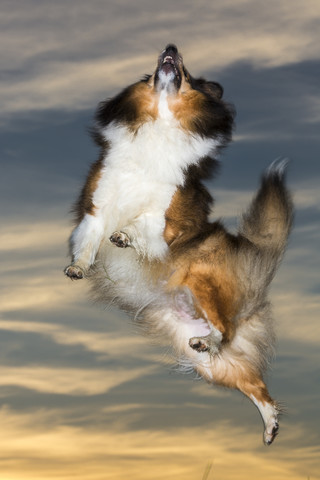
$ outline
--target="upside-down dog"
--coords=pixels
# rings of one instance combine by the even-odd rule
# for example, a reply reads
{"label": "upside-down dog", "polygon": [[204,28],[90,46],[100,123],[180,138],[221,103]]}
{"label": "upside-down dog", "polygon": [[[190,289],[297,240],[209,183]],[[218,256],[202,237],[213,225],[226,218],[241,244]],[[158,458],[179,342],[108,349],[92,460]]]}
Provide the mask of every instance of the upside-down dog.
{"label": "upside-down dog", "polygon": [[64,271],[71,279],[90,278],[96,296],[106,302],[112,302],[137,317],[149,333],[165,340],[171,344],[179,363],[195,370],[209,382],[238,389],[250,398],[258,408],[264,422],[264,443],[271,444],[277,432],[279,407],[269,394],[262,377],[273,350],[274,336],[267,290],[282,257],[292,222],[292,203],[284,182],[285,163],[274,163],[264,175],[258,192],[243,217],[237,235],[229,234],[220,222],[210,223],[208,218],[212,200],[202,181],[216,165],[216,154],[232,139],[233,108],[222,99],[223,89],[218,83],[193,78],[184,66],[182,58],[175,45],[168,45],[159,58],[155,72],[123,90],[120,94],[100,104],[95,118],[95,138],[101,148],[100,158],[92,166],[76,207],[77,224],[70,238],[72,262]]}

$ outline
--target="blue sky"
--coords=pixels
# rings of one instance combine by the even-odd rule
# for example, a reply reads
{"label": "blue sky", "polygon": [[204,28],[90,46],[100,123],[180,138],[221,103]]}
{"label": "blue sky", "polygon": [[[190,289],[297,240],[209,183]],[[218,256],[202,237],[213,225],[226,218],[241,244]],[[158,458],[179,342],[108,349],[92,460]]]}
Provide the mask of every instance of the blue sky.
{"label": "blue sky", "polygon": [[[0,418],[0,478],[6,480],[55,478],[87,480],[124,479],[201,479],[207,464],[213,464],[207,479],[320,479],[319,446],[320,419],[319,356],[320,329],[319,232],[320,178],[319,157],[320,95],[319,28],[320,6],[318,1],[279,0],[267,2],[248,0],[154,2],[143,0],[43,2],[10,0],[1,2],[0,20],[1,78],[0,90],[1,204],[1,219]],[[223,217],[230,228],[251,197],[263,169],[280,155],[291,159],[287,178],[296,203],[295,225],[286,256],[271,289],[279,339],[276,359],[268,377],[271,393],[288,407],[276,442],[268,449],[262,445],[262,424],[256,409],[237,392],[215,389],[194,378],[176,373],[165,357],[164,352],[139,335],[128,317],[116,310],[91,303],[85,282],[70,282],[61,273],[67,262],[67,241],[71,228],[70,210],[89,166],[98,153],[87,132],[98,102],[153,70],[159,52],[168,42],[176,42],[191,73],[219,81],[224,86],[226,99],[235,104],[237,114],[234,141],[222,154],[220,175],[208,185],[216,200],[213,217]]]}

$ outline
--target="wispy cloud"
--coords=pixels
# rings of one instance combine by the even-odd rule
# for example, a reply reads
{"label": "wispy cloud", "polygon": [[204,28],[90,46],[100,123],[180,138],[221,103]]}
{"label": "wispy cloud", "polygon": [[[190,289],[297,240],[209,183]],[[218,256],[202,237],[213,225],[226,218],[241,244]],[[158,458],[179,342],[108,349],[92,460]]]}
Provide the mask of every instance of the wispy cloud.
{"label": "wispy cloud", "polygon": [[[71,229],[66,223],[53,221],[33,223],[21,222],[3,232],[1,250],[5,253],[3,268],[6,274],[0,281],[2,285],[1,298],[1,309],[4,315],[34,311],[45,312],[69,310],[81,317],[93,315],[96,308],[88,301],[86,306],[79,302],[79,298],[88,297],[88,286],[85,282],[73,283],[64,278],[62,270],[66,262],[67,240]],[[317,274],[316,268],[306,271],[303,267],[306,262],[312,263],[312,257],[317,258],[317,244],[320,233],[316,224],[308,223],[294,229],[293,236],[301,235],[306,239],[313,239],[311,244],[290,245],[284,268],[279,271],[274,283],[273,296],[285,324],[301,316],[307,317],[302,333],[298,322],[288,330],[290,336],[314,342],[316,337],[313,332],[313,325],[316,320],[319,304],[316,296],[312,295],[307,302],[301,303],[301,276],[306,277],[303,283],[306,294],[308,289],[312,291]],[[39,324],[25,321],[25,323],[12,323],[11,329],[26,331],[34,331],[52,338],[55,342],[63,344],[78,344],[91,351],[101,354],[113,345],[115,355],[118,343],[115,338],[77,329],[71,331],[59,324]],[[218,189],[212,192],[216,200],[213,218],[224,217],[228,223],[236,224],[236,219],[245,209],[251,200],[253,193],[249,191]],[[300,184],[295,193],[296,208],[301,211],[305,209],[319,209],[320,201],[319,188],[315,185]],[[134,341],[126,339],[127,344],[138,342],[137,337]],[[301,267],[299,275],[295,274],[297,265]],[[281,283],[281,289],[277,288]]]}
{"label": "wispy cloud", "polygon": [[139,348],[146,341],[139,336],[135,335],[129,336],[123,334],[121,335],[117,332],[113,333],[88,330],[82,330],[75,327],[71,328],[57,323],[47,323],[23,321],[12,321],[0,320],[0,330],[11,331],[9,332],[31,333],[49,338],[57,344],[67,346],[81,346],[86,350],[101,355],[102,357],[108,353],[108,357],[116,358],[125,357],[126,361],[131,357],[136,356]]}
{"label": "wispy cloud", "polygon": [[[249,205],[258,187],[258,183],[253,187],[252,191],[232,189],[211,188],[210,191],[215,200],[214,208],[212,214],[213,218],[221,217],[227,219],[237,217],[243,213]],[[320,209],[320,190],[318,184],[318,178],[307,182],[291,183],[289,186],[290,190],[293,194],[293,198],[296,210],[302,211],[311,208],[315,210],[315,211]],[[320,234],[317,223],[306,226],[298,226],[295,228],[300,229],[311,228]]]}
{"label": "wispy cloud", "polygon": [[152,373],[155,367],[117,369],[112,371],[88,369],[68,368],[56,368],[35,366],[25,367],[0,367],[0,386],[22,387],[43,393],[73,395],[95,395],[105,393],[118,386],[129,381],[135,380],[142,376]]}
{"label": "wispy cloud", "polygon": [[312,179],[307,182],[300,182],[299,185],[293,186],[294,194],[294,200],[298,208],[304,209],[308,208],[312,208],[316,210],[320,210],[320,191],[318,181],[318,179]]}
{"label": "wispy cloud", "polygon": [[[273,302],[275,306],[274,311],[277,318],[277,329],[282,338],[287,339],[293,339],[315,345],[319,344],[320,337],[318,328],[320,305],[320,295],[301,293],[295,291],[283,293],[277,293],[273,288],[272,296]],[[294,281],[293,285],[301,281],[301,278],[296,281]],[[287,281],[287,288],[290,289],[290,283]]]}
{"label": "wispy cloud", "polygon": [[[146,0],[47,1],[27,0],[23,2],[4,0],[1,5],[0,25],[1,79],[1,124],[18,131],[18,127],[6,120],[20,118],[18,135],[4,135],[4,158],[10,175],[3,175],[3,192],[8,195],[5,226],[2,222],[0,295],[1,319],[0,397],[4,407],[0,409],[0,476],[12,480],[50,478],[86,480],[161,479],[201,480],[207,462],[214,462],[209,478],[298,480],[319,475],[317,366],[319,337],[318,248],[320,234],[316,221],[320,200],[316,164],[305,183],[299,178],[293,187],[298,214],[286,258],[274,281],[271,295],[280,339],[278,364],[272,378],[274,395],[287,402],[290,415],[283,418],[278,442],[267,451],[261,443],[262,426],[255,408],[246,401],[237,403],[235,392],[209,388],[204,382],[194,382],[189,378],[170,376],[160,365],[160,351],[136,333],[117,309],[103,310],[90,302],[87,282],[70,282],[61,272],[67,261],[67,239],[71,230],[60,204],[69,201],[84,168],[86,154],[77,143],[70,149],[74,130],[96,103],[153,70],[158,52],[170,41],[176,42],[192,74],[219,76],[234,89],[239,115],[239,133],[236,139],[241,154],[247,155],[246,145],[257,149],[267,139],[271,151],[275,141],[290,139],[291,149],[304,150],[297,143],[305,134],[316,137],[319,108],[314,60],[320,59],[317,37],[320,8],[318,0],[271,0],[265,4],[251,0],[184,0],[153,2]],[[214,218],[222,216],[231,225],[251,200],[253,190],[212,189],[216,202]],[[53,120],[50,114],[39,134],[38,123],[47,109],[59,110]],[[235,180],[242,167],[238,163],[232,173]],[[68,123],[77,116],[77,126]],[[249,170],[250,160],[242,164]],[[306,158],[313,156],[308,148]]]}
{"label": "wispy cloud", "polygon": [[22,223],[12,225],[8,228],[3,228],[1,232],[1,240],[0,251],[4,252],[7,251],[19,250],[28,251],[32,250],[37,252],[47,250],[60,244],[66,244],[70,231],[70,226],[62,223],[62,222],[58,225],[52,222],[20,222]]}
{"label": "wispy cloud", "polygon": [[[78,480],[91,480],[100,478],[121,480],[129,475],[132,480],[166,479],[171,480],[178,478],[189,480],[200,479],[208,460],[213,462],[212,472],[215,477],[230,480],[234,478],[241,480],[248,479],[248,472],[254,472],[254,476],[263,480],[268,480],[272,477],[282,480],[299,480],[307,475],[317,479],[317,472],[319,449],[315,447],[298,448],[295,440],[305,433],[302,425],[297,425],[285,433],[282,444],[278,442],[277,449],[267,454],[263,448],[257,447],[256,435],[223,423],[215,424],[208,422],[207,428],[178,428],[166,430],[129,430],[117,429],[113,422],[105,429],[97,427],[85,428],[57,422],[58,416],[49,411],[25,414],[17,414],[5,408],[0,411],[2,430],[6,432],[5,437],[0,438],[1,464],[2,476],[16,480],[21,479],[22,471],[24,479],[45,478],[49,475],[64,479],[76,473]],[[285,442],[290,442],[291,446],[290,451],[285,449]],[[12,455],[14,451],[15,461],[7,461]]]}
{"label": "wispy cloud", "polygon": [[[49,310],[58,306],[62,300],[65,307],[72,302],[75,303],[76,297],[80,293],[80,288],[69,291],[67,296],[62,271],[53,273],[47,270],[46,274],[31,275],[26,272],[24,278],[17,281],[19,274],[17,271],[17,278],[7,278],[5,282],[2,280],[5,284],[0,295],[1,307],[2,312],[6,312],[23,310],[24,311],[41,308],[45,310]],[[63,279],[58,282],[58,275]],[[44,270],[46,270],[46,262],[44,262]]]}
{"label": "wispy cloud", "polygon": [[[217,71],[235,62],[249,61],[258,67],[272,67],[320,57],[316,42],[310,41],[310,32],[320,14],[319,3],[313,0],[307,0],[302,4],[297,0],[290,2],[269,2],[268,6],[258,5],[255,1],[203,2],[196,6],[191,2],[184,2],[153,4],[141,0],[133,7],[124,1],[121,5],[109,4],[106,10],[104,2],[96,0],[94,9],[82,1],[76,3],[76,14],[61,1],[50,4],[46,2],[39,3],[29,0],[13,13],[10,3],[4,4],[1,17],[2,55],[5,75],[0,92],[2,99],[2,114],[32,110],[53,109],[77,110],[92,107],[96,101],[120,86],[136,80],[143,74],[153,70],[158,52],[168,41],[177,41],[184,52],[186,61],[198,74],[213,68]],[[125,15],[126,8],[131,14]],[[238,22],[233,22],[236,14]]]}

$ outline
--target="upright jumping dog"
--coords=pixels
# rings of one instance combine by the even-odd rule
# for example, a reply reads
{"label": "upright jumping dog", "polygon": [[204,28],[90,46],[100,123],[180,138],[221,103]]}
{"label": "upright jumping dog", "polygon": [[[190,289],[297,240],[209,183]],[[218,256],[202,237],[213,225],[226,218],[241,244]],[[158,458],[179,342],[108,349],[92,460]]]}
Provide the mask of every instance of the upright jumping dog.
{"label": "upright jumping dog", "polygon": [[123,90],[120,94],[101,104],[96,115],[95,138],[102,151],[98,160],[92,166],[76,207],[76,226],[70,238],[72,262],[64,271],[72,279],[88,278],[92,282],[95,296],[108,303],[112,302],[138,318],[148,332],[171,345],[179,364],[196,371],[209,382],[240,390],[259,408],[264,424],[264,443],[271,444],[277,433],[279,408],[268,392],[262,377],[272,354],[275,340],[267,291],[284,252],[292,221],[292,202],[284,182],[285,162],[275,162],[263,176],[259,190],[243,217],[237,235],[229,234],[220,222],[209,223],[209,216],[212,199],[202,182],[216,166],[216,155],[231,139],[233,123],[233,108],[222,100],[223,90],[220,84],[191,76],[184,66],[182,57],[174,45],[168,45],[159,58],[155,72]]}

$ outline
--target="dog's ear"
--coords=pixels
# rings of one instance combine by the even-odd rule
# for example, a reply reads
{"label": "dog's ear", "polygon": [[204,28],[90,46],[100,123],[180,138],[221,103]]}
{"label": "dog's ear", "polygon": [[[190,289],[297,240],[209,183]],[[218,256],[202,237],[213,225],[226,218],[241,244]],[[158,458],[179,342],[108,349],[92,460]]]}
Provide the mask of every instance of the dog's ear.
{"label": "dog's ear", "polygon": [[207,81],[203,86],[203,90],[211,96],[215,98],[221,99],[224,91],[222,86],[219,83],[211,81]]}

